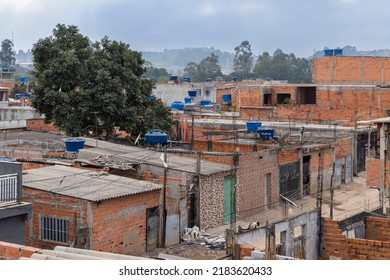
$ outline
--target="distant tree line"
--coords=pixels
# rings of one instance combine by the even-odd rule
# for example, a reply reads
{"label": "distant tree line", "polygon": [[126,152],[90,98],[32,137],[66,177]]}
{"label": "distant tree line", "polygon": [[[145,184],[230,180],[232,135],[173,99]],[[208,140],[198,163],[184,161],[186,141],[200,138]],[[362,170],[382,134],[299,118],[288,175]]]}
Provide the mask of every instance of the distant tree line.
{"label": "distant tree line", "polygon": [[[191,78],[191,81],[198,82],[204,81],[207,79],[217,79],[228,80],[235,79],[239,80],[260,78],[258,79],[287,80],[292,83],[306,83],[311,81],[311,69],[310,60],[303,58],[298,58],[292,53],[288,54],[284,53],[281,49],[277,49],[272,56],[266,51],[255,60],[249,41],[245,40],[238,46],[234,48],[233,72],[227,75],[222,74],[219,57],[213,52],[198,63],[192,61],[188,62],[184,69],[184,76]],[[162,68],[157,69],[150,65],[147,70],[146,77],[150,78],[155,82],[168,80],[169,73]]]}

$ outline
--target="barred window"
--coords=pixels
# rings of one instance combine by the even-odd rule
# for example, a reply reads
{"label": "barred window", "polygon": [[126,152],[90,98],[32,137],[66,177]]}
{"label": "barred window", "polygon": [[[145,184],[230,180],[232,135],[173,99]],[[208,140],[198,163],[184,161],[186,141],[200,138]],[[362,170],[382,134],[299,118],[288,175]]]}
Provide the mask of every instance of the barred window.
{"label": "barred window", "polygon": [[40,219],[40,239],[42,240],[49,241],[53,241],[63,243],[68,243],[68,221],[63,219],[54,218],[54,217],[41,216]]}

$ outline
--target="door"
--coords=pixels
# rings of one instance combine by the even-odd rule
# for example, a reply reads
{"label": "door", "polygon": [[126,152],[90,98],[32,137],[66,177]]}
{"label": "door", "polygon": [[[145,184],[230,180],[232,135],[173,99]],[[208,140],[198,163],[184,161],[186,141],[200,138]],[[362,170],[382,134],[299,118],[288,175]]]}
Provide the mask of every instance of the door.
{"label": "door", "polygon": [[234,218],[235,220],[235,194],[234,190],[235,178],[234,176],[226,176],[224,179],[224,222],[228,222],[233,220]]}
{"label": "door", "polygon": [[147,209],[147,222],[146,243],[146,247],[147,245],[146,251],[148,252],[152,251],[158,247],[158,239],[159,219],[159,208],[157,205],[156,207],[150,208]]}
{"label": "door", "polygon": [[279,167],[280,181],[280,194],[292,200],[296,200],[296,199],[300,198],[300,190],[299,161],[289,163],[280,165]]}
{"label": "door", "polygon": [[303,194],[305,195],[309,195],[310,193],[310,156],[304,156],[303,159]]}

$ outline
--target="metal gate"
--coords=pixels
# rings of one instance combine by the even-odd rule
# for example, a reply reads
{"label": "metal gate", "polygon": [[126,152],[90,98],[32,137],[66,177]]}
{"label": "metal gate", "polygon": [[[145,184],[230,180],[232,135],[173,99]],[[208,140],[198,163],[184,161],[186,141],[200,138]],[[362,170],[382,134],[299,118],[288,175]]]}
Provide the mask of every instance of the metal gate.
{"label": "metal gate", "polygon": [[[357,156],[357,172],[365,171],[366,169],[366,150],[368,147],[368,133],[362,133],[357,136],[357,144],[356,148]],[[375,132],[371,132],[370,143],[370,147],[372,148],[376,147],[376,142],[377,142],[376,138],[377,136]]]}
{"label": "metal gate", "polygon": [[147,222],[146,243],[146,251],[148,252],[152,251],[157,248],[158,243],[158,239],[159,219],[159,208],[157,205],[156,207],[150,208],[147,209]]}
{"label": "metal gate", "polygon": [[300,198],[300,180],[299,171],[300,171],[299,167],[300,163],[299,161],[295,161],[295,162],[279,165],[280,187],[280,194],[292,200],[294,200]]}

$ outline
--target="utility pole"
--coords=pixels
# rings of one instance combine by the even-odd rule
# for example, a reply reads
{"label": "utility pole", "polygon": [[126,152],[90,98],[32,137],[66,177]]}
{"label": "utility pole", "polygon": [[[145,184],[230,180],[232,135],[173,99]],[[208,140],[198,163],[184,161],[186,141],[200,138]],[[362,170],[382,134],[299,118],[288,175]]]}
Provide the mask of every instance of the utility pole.
{"label": "utility pole", "polygon": [[92,112],[95,116],[95,132],[96,148],[98,147],[98,136],[97,121],[97,114],[100,112],[94,111],[96,112]]}
{"label": "utility pole", "polygon": [[166,195],[167,177],[167,167],[168,169],[167,160],[167,154],[166,147],[165,145],[164,154],[164,172],[163,191],[163,220],[162,227],[163,225],[162,236],[162,247],[165,247],[166,239],[166,220],[167,216],[166,203]]}
{"label": "utility pole", "polygon": [[332,150],[332,170],[330,190],[330,219],[333,220],[333,208],[334,190],[334,182],[335,164],[335,148],[333,145]]}
{"label": "utility pole", "polygon": [[191,150],[195,149],[194,148],[194,115],[193,112],[191,116],[192,118],[191,123],[192,121],[191,128]]}
{"label": "utility pole", "polygon": [[382,196],[382,200],[383,214],[386,214],[386,210],[387,206],[386,204],[388,201],[388,197],[387,176],[387,160],[388,154],[387,156],[388,134],[388,128],[386,123],[381,123],[380,126],[380,154],[381,166],[380,164],[381,169],[380,184],[380,189]]}

